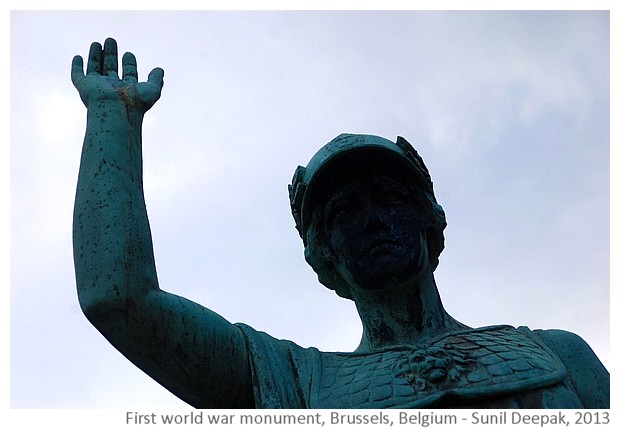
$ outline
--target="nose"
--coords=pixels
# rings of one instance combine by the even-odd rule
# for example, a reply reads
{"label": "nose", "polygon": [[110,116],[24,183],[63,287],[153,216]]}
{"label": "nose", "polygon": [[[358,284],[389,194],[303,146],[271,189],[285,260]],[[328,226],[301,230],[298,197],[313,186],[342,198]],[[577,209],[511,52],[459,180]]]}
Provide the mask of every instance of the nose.
{"label": "nose", "polygon": [[366,235],[374,235],[385,232],[389,230],[389,222],[388,215],[385,211],[374,205],[365,205],[363,213],[363,233]]}

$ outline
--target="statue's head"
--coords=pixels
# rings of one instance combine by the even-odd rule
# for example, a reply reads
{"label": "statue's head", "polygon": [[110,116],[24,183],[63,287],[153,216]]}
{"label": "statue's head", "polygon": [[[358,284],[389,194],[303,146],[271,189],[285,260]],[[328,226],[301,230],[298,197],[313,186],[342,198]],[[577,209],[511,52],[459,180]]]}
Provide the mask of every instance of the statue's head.
{"label": "statue's head", "polygon": [[293,217],[305,247],[305,258],[318,275],[319,281],[342,297],[351,298],[352,284],[365,289],[389,288],[426,268],[433,272],[438,265],[439,255],[444,247],[445,214],[435,198],[432,182],[427,169],[417,152],[403,137],[398,137],[396,143],[378,136],[342,134],[320,149],[305,167],[298,166],[289,189]]}

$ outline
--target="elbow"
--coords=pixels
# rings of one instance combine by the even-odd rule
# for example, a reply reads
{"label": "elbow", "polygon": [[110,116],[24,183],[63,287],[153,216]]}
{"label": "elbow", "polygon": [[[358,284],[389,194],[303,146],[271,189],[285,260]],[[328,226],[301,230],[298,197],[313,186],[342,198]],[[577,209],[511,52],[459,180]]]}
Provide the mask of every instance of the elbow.
{"label": "elbow", "polygon": [[119,294],[107,293],[108,294],[97,293],[97,289],[83,290],[78,286],[78,299],[81,310],[85,316],[96,328],[100,329],[113,320],[118,320],[123,313],[127,314],[133,300],[126,298],[121,298]]}
{"label": "elbow", "polygon": [[78,286],[78,299],[82,312],[86,317],[97,329],[101,331],[113,326],[126,325],[131,324],[141,319],[140,315],[149,305],[149,297],[153,296],[152,291],[143,291],[132,293],[127,293],[127,288],[120,289],[126,293],[121,293],[114,288],[99,292],[96,288],[81,291]]}
{"label": "elbow", "polygon": [[91,297],[86,297],[79,295],[79,301],[80,307],[84,315],[96,328],[101,329],[108,321],[112,319],[114,314],[118,314],[120,305],[118,303],[110,302],[109,300],[99,299],[94,299]]}
{"label": "elbow", "polygon": [[[105,320],[111,317],[117,318],[120,316],[129,317],[136,312],[137,307],[145,304],[153,292],[159,292],[155,282],[146,276],[138,281],[125,281],[119,276],[81,276],[77,275],[77,295],[79,304],[83,313],[91,322]],[[101,282],[98,277],[110,277]]]}

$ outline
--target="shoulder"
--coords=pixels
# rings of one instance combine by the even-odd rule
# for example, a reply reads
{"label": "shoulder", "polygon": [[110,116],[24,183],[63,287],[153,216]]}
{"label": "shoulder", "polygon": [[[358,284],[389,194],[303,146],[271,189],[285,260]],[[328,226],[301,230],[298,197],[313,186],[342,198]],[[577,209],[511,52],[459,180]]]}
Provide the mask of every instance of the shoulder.
{"label": "shoulder", "polygon": [[319,353],[315,348],[304,348],[291,341],[277,338],[242,323],[238,323],[234,325],[240,329],[245,338],[246,348],[248,352],[253,380],[255,407],[260,408],[307,408],[309,404],[311,382],[316,359]]}
{"label": "shoulder", "polygon": [[557,354],[566,367],[568,376],[586,408],[609,408],[609,384],[610,380],[609,373],[589,345],[578,335],[569,331],[555,330],[535,330],[531,332],[536,336]]}
{"label": "shoulder", "polygon": [[594,353],[587,343],[577,334],[567,331],[556,329],[552,329],[548,330],[533,330],[532,332],[556,351],[560,355],[571,358],[581,358]]}
{"label": "shoulder", "polygon": [[562,330],[552,329],[554,330],[536,330],[532,331],[535,335],[555,351],[567,366],[574,370],[585,371],[592,367],[599,367],[604,369],[602,364],[594,352],[587,343],[578,335],[574,333]]}

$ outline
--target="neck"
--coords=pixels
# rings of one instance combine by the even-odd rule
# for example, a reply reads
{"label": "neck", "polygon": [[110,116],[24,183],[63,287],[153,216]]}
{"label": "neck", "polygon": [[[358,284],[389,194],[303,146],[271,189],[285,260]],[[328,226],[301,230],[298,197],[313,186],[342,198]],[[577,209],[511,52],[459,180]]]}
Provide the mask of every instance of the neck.
{"label": "neck", "polygon": [[352,293],[362,322],[363,328],[362,338],[356,352],[369,352],[383,347],[397,345],[411,345],[431,337],[457,330],[468,328],[450,316],[443,307],[432,272],[428,271],[412,282],[386,291],[378,291],[357,290]]}

